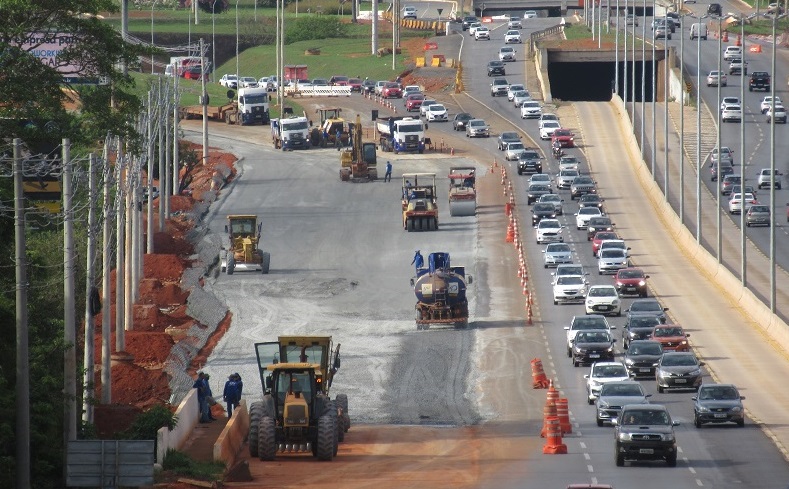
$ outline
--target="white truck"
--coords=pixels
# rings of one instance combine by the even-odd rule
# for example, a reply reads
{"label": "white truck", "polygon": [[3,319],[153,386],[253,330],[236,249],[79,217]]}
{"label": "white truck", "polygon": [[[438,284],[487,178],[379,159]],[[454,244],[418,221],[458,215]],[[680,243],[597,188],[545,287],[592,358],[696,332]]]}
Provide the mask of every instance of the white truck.
{"label": "white truck", "polygon": [[392,151],[396,153],[403,152],[411,152],[418,151],[420,154],[424,152],[426,139],[425,135],[426,125],[422,120],[409,117],[394,116],[390,117],[377,118],[377,129],[379,133],[379,143],[381,148],[385,151]]}
{"label": "white truck", "polygon": [[306,149],[310,149],[310,140],[309,136],[310,130],[310,121],[305,117],[292,117],[283,119],[272,119],[271,124],[272,138],[275,149],[289,150],[301,148]]}
{"label": "white truck", "polygon": [[[209,105],[207,99],[207,118],[215,120],[229,124],[240,124],[244,125],[257,123],[266,124],[270,123],[269,106],[270,97],[265,88],[240,88],[238,92],[238,97],[233,101],[234,92],[230,89],[227,94],[232,101],[220,106]],[[180,107],[181,118],[186,119],[202,118],[202,105]]]}

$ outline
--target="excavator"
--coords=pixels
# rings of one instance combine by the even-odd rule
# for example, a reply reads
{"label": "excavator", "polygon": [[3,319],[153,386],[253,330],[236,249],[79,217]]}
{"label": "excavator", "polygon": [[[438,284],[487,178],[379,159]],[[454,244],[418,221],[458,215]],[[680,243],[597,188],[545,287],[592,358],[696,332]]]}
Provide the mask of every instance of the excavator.
{"label": "excavator", "polygon": [[349,149],[344,149],[341,153],[341,157],[340,180],[356,182],[372,181],[377,179],[377,164],[376,147],[375,143],[370,142],[366,143],[362,142],[362,130],[361,117],[357,114],[355,123],[349,125],[352,145]]}

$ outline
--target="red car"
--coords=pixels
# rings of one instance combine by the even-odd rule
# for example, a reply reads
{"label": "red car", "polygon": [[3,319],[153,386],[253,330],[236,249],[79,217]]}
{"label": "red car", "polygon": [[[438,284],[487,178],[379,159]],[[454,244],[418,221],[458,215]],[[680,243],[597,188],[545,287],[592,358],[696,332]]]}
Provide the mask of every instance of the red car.
{"label": "red car", "polygon": [[593,255],[596,256],[600,246],[600,243],[604,240],[619,239],[617,233],[612,231],[599,231],[593,236],[591,242]]}
{"label": "red car", "polygon": [[419,111],[424,100],[425,100],[425,96],[422,94],[411,94],[406,98],[405,103],[406,110],[409,112],[414,111],[414,110]]}
{"label": "red car", "polygon": [[331,77],[329,81],[330,85],[335,86],[348,86],[349,84],[349,78],[346,76],[340,76],[336,75]]}
{"label": "red car", "polygon": [[359,78],[350,78],[348,81],[348,86],[349,84],[351,88],[351,92],[357,92],[361,93],[363,81]]}
{"label": "red car", "polygon": [[614,278],[615,282],[615,286],[620,295],[632,294],[636,294],[642,297],[647,297],[648,293],[647,284],[646,280],[650,277],[644,273],[644,271],[638,268],[625,268],[617,271],[617,273]]}
{"label": "red car", "polygon": [[402,90],[399,84],[395,82],[387,82],[384,86],[381,92],[383,98],[402,98]]}
{"label": "red car", "polygon": [[563,128],[559,128],[553,131],[551,138],[551,142],[558,141],[562,147],[574,147],[574,134],[568,129]]}
{"label": "red car", "polygon": [[655,327],[650,339],[660,342],[664,351],[673,351],[686,352],[690,350],[687,338],[691,335],[684,332],[683,328],[679,325],[673,324],[663,324]]}

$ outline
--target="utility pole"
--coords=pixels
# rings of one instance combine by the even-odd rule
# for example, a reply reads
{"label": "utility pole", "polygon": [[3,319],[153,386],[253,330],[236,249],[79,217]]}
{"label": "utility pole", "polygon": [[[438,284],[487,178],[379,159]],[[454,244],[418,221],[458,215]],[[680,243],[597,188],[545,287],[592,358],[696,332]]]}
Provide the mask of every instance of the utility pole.
{"label": "utility pole", "polygon": [[[23,183],[23,161],[21,153],[21,139],[15,138],[13,142],[14,159],[13,163],[14,185],[16,285],[16,438],[16,488],[25,489],[30,487],[31,466],[30,451],[30,420],[29,333],[27,309],[27,288],[25,223]],[[73,352],[73,341],[70,348]]]}
{"label": "utility pole", "polygon": [[126,232],[127,194],[125,173],[126,159],[123,153],[123,142],[119,137],[118,146],[118,157],[116,163],[116,276],[116,290],[115,294],[116,302],[116,319],[115,323],[116,341],[115,352],[125,351],[125,332],[126,318],[125,311],[126,285],[125,278],[127,273],[126,260]]}
{"label": "utility pole", "polygon": [[[123,323],[126,330],[133,330],[133,326],[132,307],[133,303],[132,288],[132,277],[134,268],[133,253],[133,244],[134,236],[133,231],[136,212],[136,183],[135,166],[127,167],[125,187],[126,191],[126,203],[125,208],[126,212],[124,238],[124,246],[125,250],[124,255],[124,286],[122,290],[124,291],[124,319]],[[131,160],[127,165],[134,165]]]}
{"label": "utility pole", "polygon": [[[205,165],[208,161],[208,147],[209,143],[208,132],[208,117],[207,113],[208,99],[205,77],[201,76],[201,95],[202,114],[203,118],[202,123],[203,136],[202,139],[203,149],[202,164]],[[199,41],[200,56],[203,56],[204,42],[203,37]]]}
{"label": "utility pole", "polygon": [[[156,124],[156,113],[158,113],[158,108],[154,110],[154,88],[152,87],[148,93],[147,145],[148,151],[147,155],[146,180],[146,191],[147,197],[146,202],[147,220],[146,233],[147,241],[145,250],[146,254],[153,253],[154,218],[153,207],[153,187],[154,151]],[[159,88],[161,85],[161,77],[159,80]]]}
{"label": "utility pole", "polygon": [[[169,110],[174,101],[169,97],[172,86],[169,80],[165,82],[166,90],[163,98],[166,108],[164,112],[163,124],[166,135],[165,147],[166,153],[164,164],[165,171],[164,175],[160,174],[160,206],[164,203],[164,217],[170,219],[170,200],[171,190],[170,171],[172,159],[172,147],[173,127],[169,123]],[[161,200],[164,195],[164,201]]]}
{"label": "utility pole", "polygon": [[[111,269],[111,228],[112,220],[115,218],[111,204],[111,196],[110,187],[112,183],[113,175],[112,165],[110,165],[109,157],[111,153],[110,145],[111,141],[107,137],[107,155],[104,160],[103,173],[103,204],[102,243],[103,247],[102,254],[102,300],[103,304],[102,311],[102,360],[101,381],[102,389],[101,404],[111,404],[111,309],[110,305],[111,289],[110,279]],[[120,156],[119,151],[116,155],[116,167],[119,163]]]}
{"label": "utility pole", "polygon": [[[165,120],[168,115],[167,107],[167,102],[164,96],[163,81],[161,77],[159,79],[159,91],[157,96],[158,102],[157,118],[158,126],[158,143],[159,147],[158,162],[159,188],[159,207],[158,211],[159,221],[158,229],[160,233],[165,231],[165,207],[164,202],[169,200],[165,191],[167,180],[165,174]],[[149,207],[153,207],[153,195],[149,193]],[[152,246],[147,252],[152,253],[155,251]]]}
{"label": "utility pole", "polygon": [[64,424],[65,442],[75,440],[77,436],[76,422],[77,418],[76,397],[76,375],[77,369],[76,362],[75,286],[74,243],[72,192],[72,169],[70,155],[70,139],[62,139],[62,149],[63,173],[62,182],[62,191],[64,222],[64,343],[66,349],[64,353],[64,393],[65,403]]}
{"label": "utility pole", "polygon": [[91,152],[89,159],[89,198],[87,236],[86,290],[84,315],[85,321],[83,376],[83,383],[84,389],[83,393],[82,418],[84,422],[89,423],[93,422],[93,403],[95,395],[95,361],[94,346],[95,328],[91,300],[95,276],[94,262],[96,257],[96,217],[95,208],[97,199],[96,170],[96,156]]}
{"label": "utility pole", "polygon": [[[372,0],[372,27],[371,50],[371,54],[376,56],[378,47],[378,22],[379,0]],[[396,20],[396,13],[393,8],[392,14],[393,24]]]}
{"label": "utility pole", "polygon": [[178,77],[174,77],[173,110],[173,145],[172,149],[173,153],[172,184],[171,191],[172,195],[178,195],[179,191],[179,119],[179,113],[178,115],[179,106]]}

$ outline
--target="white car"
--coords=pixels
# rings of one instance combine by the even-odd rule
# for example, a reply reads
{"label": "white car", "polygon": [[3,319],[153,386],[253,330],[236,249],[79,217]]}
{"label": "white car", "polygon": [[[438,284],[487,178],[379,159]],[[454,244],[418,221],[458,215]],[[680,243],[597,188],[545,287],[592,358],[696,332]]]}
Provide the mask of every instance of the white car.
{"label": "white car", "polygon": [[529,178],[528,183],[529,185],[534,184],[546,185],[550,186],[552,185],[551,176],[548,174],[542,173],[538,173],[533,175]]}
{"label": "white car", "polygon": [[554,121],[558,123],[560,123],[560,119],[559,118],[556,114],[550,113],[545,113],[540,116],[540,117],[538,121],[538,128],[541,128],[543,124],[544,123],[548,121]]}
{"label": "white car", "polygon": [[474,35],[475,40],[490,40],[490,32],[488,28],[484,26],[480,26],[475,30]]}
{"label": "white car", "polygon": [[527,19],[536,18],[538,17],[537,12],[533,10],[528,10],[524,12],[523,19]]}
{"label": "white car", "polygon": [[421,87],[417,85],[408,85],[404,87],[402,91],[403,95],[403,99],[404,99],[409,95],[412,93],[421,93]]}
{"label": "white car", "polygon": [[516,30],[509,30],[505,33],[504,40],[505,44],[516,44],[514,43],[521,44],[522,42],[522,37],[520,32]]}
{"label": "white car", "polygon": [[601,241],[598,247],[598,251],[606,249],[618,249],[623,251],[628,258],[630,255],[630,248],[627,246],[625,241],[620,239],[607,239]]}
{"label": "white car", "polygon": [[561,126],[558,122],[554,121],[545,121],[540,127],[539,131],[541,140],[549,140],[553,134],[554,130],[561,128]]}
{"label": "white car", "polygon": [[255,88],[259,87],[258,80],[253,77],[240,77],[239,82],[240,86],[243,88]]}
{"label": "white car", "polygon": [[515,106],[519,108],[526,102],[531,101],[531,97],[530,93],[526,90],[518,90],[513,93],[512,101]]}
{"label": "white car", "polygon": [[747,211],[751,207],[758,204],[758,202],[752,193],[734,193],[733,192],[728,204],[728,209],[730,214],[740,214],[743,210]]}
{"label": "white car", "polygon": [[585,301],[585,312],[588,314],[597,314],[621,316],[621,301],[618,293],[616,289],[613,285],[595,285],[589,288]]}
{"label": "white car", "polygon": [[558,189],[569,189],[573,181],[576,177],[580,175],[579,170],[569,169],[560,169],[560,170],[556,177],[555,182]]}
{"label": "white car", "polygon": [[559,242],[563,242],[562,229],[563,227],[557,219],[542,219],[536,227],[536,244],[543,244]]}
{"label": "white car", "polygon": [[727,96],[722,99],[720,106],[720,110],[722,111],[725,107],[726,106],[732,104],[737,105],[741,105],[741,101],[740,101],[739,97],[729,96]]}
{"label": "white car", "polygon": [[589,405],[594,404],[598,397],[601,389],[603,385],[608,383],[626,381],[630,380],[627,368],[620,362],[595,362],[592,366],[589,374],[584,375],[584,378],[587,379],[587,401]]}
{"label": "white car", "polygon": [[507,28],[510,29],[522,29],[522,24],[521,20],[517,17],[510,17],[510,20],[508,21]]}
{"label": "white car", "polygon": [[589,220],[593,217],[598,217],[603,215],[600,209],[596,207],[583,207],[575,214],[576,218],[576,228],[579,230],[584,230],[587,228]]}
{"label": "white car", "polygon": [[620,269],[629,267],[629,260],[626,252],[620,249],[609,249],[598,252],[598,274],[601,275],[608,273],[615,273]]}
{"label": "white car", "polygon": [[569,264],[573,263],[572,249],[567,243],[551,243],[543,250],[544,256],[544,268],[555,267],[561,264]]}
{"label": "white car", "polygon": [[411,6],[407,6],[403,8],[402,18],[405,19],[411,18],[413,19],[417,19],[417,11],[416,7]]}
{"label": "white car", "polygon": [[724,52],[723,57],[723,61],[729,61],[733,58],[738,58],[742,59],[743,55],[743,51],[741,46],[727,46]]}
{"label": "white car", "polygon": [[719,86],[723,87],[727,86],[727,76],[723,71],[713,70],[709,72],[706,78],[706,84],[708,87],[721,85]]}
{"label": "white car", "polygon": [[566,332],[567,357],[572,357],[572,351],[573,343],[578,332],[583,331],[603,331],[612,334],[611,330],[617,327],[609,324],[605,316],[594,314],[595,315],[575,316],[573,317],[569,326],[562,327]]}
{"label": "white car", "polygon": [[[770,108],[773,103],[773,96],[765,96],[762,101],[760,105],[760,110],[762,114],[766,114]],[[782,105],[782,101],[781,101],[780,97],[776,96],[775,99],[775,105]]]}
{"label": "white car", "polygon": [[530,101],[532,100],[521,103],[520,107],[521,119],[532,118],[539,118],[542,114],[542,107],[538,101]]}
{"label": "white car", "polygon": [[512,62],[516,61],[515,51],[514,47],[506,46],[500,48],[498,56],[499,60],[503,62]]}
{"label": "white car", "polygon": [[559,169],[562,170],[566,169],[579,170],[579,160],[574,156],[565,155],[560,158],[559,165]]}
{"label": "white car", "polygon": [[422,102],[419,108],[420,114],[422,116],[427,116],[427,113],[430,106],[438,103],[436,100],[432,99],[425,98]]}
{"label": "white car", "polygon": [[512,142],[507,145],[505,152],[505,159],[508,161],[517,161],[521,155],[526,149],[522,142]]}
{"label": "white car", "polygon": [[224,74],[221,78],[219,82],[220,85],[229,88],[238,88],[238,79],[236,75]]}
{"label": "white car", "polygon": [[557,215],[563,215],[563,200],[560,195],[556,194],[546,194],[541,196],[537,203],[551,203],[554,207]]}
{"label": "white car", "polygon": [[553,284],[553,301],[555,306],[560,303],[581,302],[585,301],[587,286],[587,281],[583,275],[563,275],[555,278]]}
{"label": "white car", "polygon": [[721,122],[742,122],[742,110],[740,105],[728,104],[723,109],[721,112]]}
{"label": "white car", "polygon": [[524,84],[512,84],[508,86],[507,95],[508,102],[509,101],[513,101],[515,91],[528,91],[525,86]]}
{"label": "white car", "polygon": [[[782,123],[784,124],[787,123],[787,112],[783,105],[778,104],[774,107],[775,119],[775,124]],[[767,123],[770,123],[773,116],[773,109],[774,108],[770,107],[765,114]]]}
{"label": "white car", "polygon": [[433,104],[428,107],[426,114],[427,121],[448,121],[448,116],[447,109],[441,104]]}
{"label": "white car", "polygon": [[475,33],[478,28],[482,26],[481,22],[474,22],[470,23],[468,28],[469,34],[470,36],[474,36]]}

